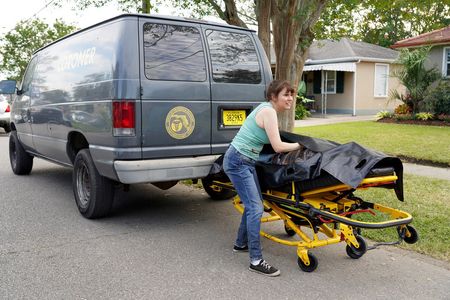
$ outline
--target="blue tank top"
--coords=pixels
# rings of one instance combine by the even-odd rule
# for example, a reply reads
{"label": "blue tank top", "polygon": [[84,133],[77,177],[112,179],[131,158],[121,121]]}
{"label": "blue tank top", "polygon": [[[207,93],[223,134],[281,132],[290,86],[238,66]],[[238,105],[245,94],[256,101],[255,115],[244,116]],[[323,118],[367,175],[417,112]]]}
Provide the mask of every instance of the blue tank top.
{"label": "blue tank top", "polygon": [[255,160],[257,160],[262,149],[264,144],[270,144],[266,131],[262,128],[257,125],[255,117],[258,111],[263,108],[268,107],[272,108],[271,102],[266,102],[262,103],[255,108],[246,119],[244,123],[231,143],[236,150],[242,154]]}

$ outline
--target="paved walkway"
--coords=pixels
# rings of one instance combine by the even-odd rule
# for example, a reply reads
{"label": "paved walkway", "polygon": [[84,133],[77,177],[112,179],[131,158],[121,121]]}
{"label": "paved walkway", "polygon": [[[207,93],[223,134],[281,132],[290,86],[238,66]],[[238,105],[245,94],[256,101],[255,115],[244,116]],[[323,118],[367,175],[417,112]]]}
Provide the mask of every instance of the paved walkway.
{"label": "paved walkway", "polygon": [[[340,115],[328,115],[324,116],[320,115],[313,115],[313,116],[304,120],[299,120],[295,121],[295,127],[304,127],[320,125],[360,121],[375,120],[375,116],[362,116]],[[415,164],[409,163],[403,163],[405,173],[412,174],[434,178],[441,179],[450,180],[450,168],[434,167]]]}
{"label": "paved walkway", "polygon": [[328,114],[326,115],[316,114],[311,117],[304,120],[299,120],[295,121],[295,127],[304,127],[320,125],[339,123],[349,122],[362,121],[375,120],[375,115],[363,116],[342,115],[334,114]]}
{"label": "paved walkway", "polygon": [[427,166],[409,163],[403,163],[404,171],[405,173],[417,175],[430,177],[433,178],[449,180],[450,182],[450,168],[436,167]]}

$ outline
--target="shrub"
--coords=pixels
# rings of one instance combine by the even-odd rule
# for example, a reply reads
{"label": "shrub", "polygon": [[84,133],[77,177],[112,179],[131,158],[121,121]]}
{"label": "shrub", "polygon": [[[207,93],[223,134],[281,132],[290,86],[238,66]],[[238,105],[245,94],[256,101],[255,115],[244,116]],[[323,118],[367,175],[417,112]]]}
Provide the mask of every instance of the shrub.
{"label": "shrub", "polygon": [[441,121],[448,122],[450,122],[450,115],[441,114],[436,117],[436,118]]}
{"label": "shrub", "polygon": [[397,99],[407,103],[411,103],[413,112],[416,113],[419,111],[419,106],[424,99],[427,89],[437,80],[441,77],[441,75],[436,68],[428,69],[425,68],[425,64],[428,57],[431,46],[426,46],[412,50],[406,49],[402,49],[396,62],[403,66],[391,74],[398,79],[406,88],[408,96],[400,94],[396,89],[392,90],[390,99]]}
{"label": "shrub", "polygon": [[297,103],[295,111],[295,118],[296,120],[300,120],[305,119],[305,118],[310,116],[311,115],[309,111],[304,107],[302,103]]}
{"label": "shrub", "polygon": [[393,117],[393,113],[392,113],[388,111],[381,111],[377,113],[375,117],[376,117],[377,120],[388,118],[392,118]]}
{"label": "shrub", "polygon": [[410,114],[399,114],[397,115],[396,113],[395,118],[395,119],[399,121],[406,120],[412,120],[414,119],[412,115]]}
{"label": "shrub", "polygon": [[434,88],[430,89],[426,95],[423,102],[423,107],[428,111],[430,111],[438,115],[444,114],[445,115],[450,115],[450,81],[441,80],[438,85]]}
{"label": "shrub", "polygon": [[417,113],[415,116],[416,119],[424,121],[431,120],[435,117],[434,116],[432,113],[426,112],[419,112],[421,113]]}
{"label": "shrub", "polygon": [[409,105],[404,103],[400,105],[395,108],[394,113],[397,115],[401,115],[410,114],[412,113],[412,109]]}

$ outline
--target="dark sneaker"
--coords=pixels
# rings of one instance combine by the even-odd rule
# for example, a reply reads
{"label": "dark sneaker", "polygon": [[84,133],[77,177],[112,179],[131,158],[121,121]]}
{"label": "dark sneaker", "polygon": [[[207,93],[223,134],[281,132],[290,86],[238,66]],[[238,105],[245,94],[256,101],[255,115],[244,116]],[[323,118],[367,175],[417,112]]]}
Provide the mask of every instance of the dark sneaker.
{"label": "dark sneaker", "polygon": [[248,245],[241,247],[234,245],[233,250],[233,252],[239,253],[240,252],[248,252],[249,250]]}
{"label": "dark sneaker", "polygon": [[250,264],[249,270],[255,272],[268,276],[274,277],[280,275],[280,271],[277,269],[269,265],[265,260],[261,260],[259,264],[258,265],[254,265]]}

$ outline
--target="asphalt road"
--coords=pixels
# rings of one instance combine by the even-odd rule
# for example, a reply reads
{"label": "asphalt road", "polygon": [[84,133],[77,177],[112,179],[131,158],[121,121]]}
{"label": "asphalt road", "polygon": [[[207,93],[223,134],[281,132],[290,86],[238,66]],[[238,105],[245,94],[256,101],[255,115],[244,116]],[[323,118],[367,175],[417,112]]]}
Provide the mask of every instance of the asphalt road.
{"label": "asphalt road", "polygon": [[[369,251],[358,261],[347,257],[344,243],[312,250],[319,260],[317,271],[305,274],[298,268],[295,248],[263,240],[263,253],[269,262],[281,269],[281,277],[269,278],[248,271],[248,258],[246,254],[235,254],[231,250],[240,217],[229,201],[211,201],[202,190],[180,185],[164,192],[150,185],[136,185],[127,193],[119,191],[116,200],[112,217],[94,221],[85,219],[77,211],[71,190],[71,170],[36,158],[32,173],[28,176],[14,176],[10,169],[8,154],[8,136],[0,131],[0,299],[264,299],[268,298],[289,299],[450,299],[450,265],[415,253],[391,247],[384,247]],[[284,231],[281,224],[272,224],[269,229],[272,233],[283,236]]]}

